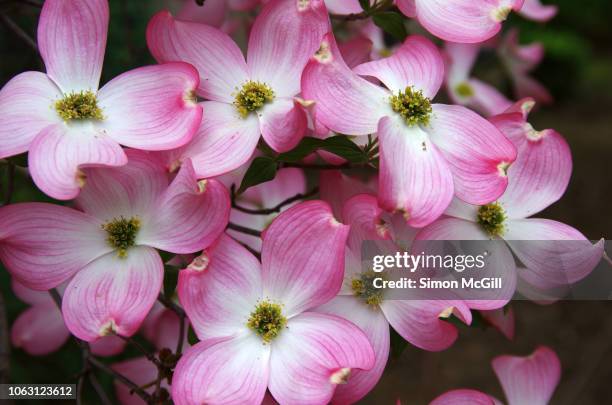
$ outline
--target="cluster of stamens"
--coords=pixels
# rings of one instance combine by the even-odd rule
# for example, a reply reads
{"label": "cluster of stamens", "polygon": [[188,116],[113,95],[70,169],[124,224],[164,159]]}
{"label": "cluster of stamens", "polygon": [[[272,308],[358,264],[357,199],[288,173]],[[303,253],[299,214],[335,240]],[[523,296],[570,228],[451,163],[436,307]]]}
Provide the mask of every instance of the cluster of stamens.
{"label": "cluster of stamens", "polygon": [[369,271],[362,273],[351,281],[351,287],[354,295],[364,300],[369,305],[375,307],[381,303],[383,299],[383,290],[374,287],[374,279],[383,277],[383,276],[372,271]]}
{"label": "cluster of stamens", "polygon": [[506,217],[505,211],[499,203],[495,202],[490,204],[484,205],[479,208],[477,216],[477,221],[490,236],[501,236],[503,233],[505,228],[504,224]]}
{"label": "cluster of stamens", "polygon": [[265,104],[274,100],[275,94],[273,90],[269,86],[264,83],[253,81],[247,81],[242,87],[235,96],[234,105],[242,117],[245,118],[252,112],[256,111],[262,108]]}
{"label": "cluster of stamens", "polygon": [[78,92],[74,92],[66,95],[61,99],[56,101],[54,107],[60,117],[66,122],[74,120],[85,120],[89,119],[94,120],[103,120],[104,118],[102,110],[98,105],[95,93],[91,91],[82,91]]}
{"label": "cluster of stamens", "polygon": [[421,125],[428,125],[432,111],[431,103],[429,99],[423,95],[421,90],[416,90],[411,85],[403,91],[400,90],[397,95],[391,96],[390,101],[391,106],[394,111],[402,116],[408,126]]}
{"label": "cluster of stamens", "polygon": [[268,343],[278,336],[286,326],[288,320],[283,316],[281,305],[264,300],[258,303],[256,307],[251,313],[246,325],[261,337],[264,343]]}
{"label": "cluster of stamens", "polygon": [[107,233],[107,241],[109,245],[118,251],[118,255],[123,258],[127,257],[127,250],[136,245],[136,237],[141,225],[140,221],[137,217],[132,217],[128,219],[122,216],[113,220],[101,226]]}

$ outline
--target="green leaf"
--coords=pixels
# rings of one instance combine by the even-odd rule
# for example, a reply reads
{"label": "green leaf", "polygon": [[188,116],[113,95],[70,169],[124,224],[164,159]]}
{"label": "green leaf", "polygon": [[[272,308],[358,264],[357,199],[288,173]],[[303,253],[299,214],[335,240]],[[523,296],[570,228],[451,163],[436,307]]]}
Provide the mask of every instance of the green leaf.
{"label": "green leaf", "polygon": [[256,157],[249,167],[242,180],[242,182],[238,190],[239,194],[243,192],[248,188],[274,179],[277,171],[277,163],[273,158],[267,157]]}
{"label": "green leaf", "polygon": [[194,330],[190,324],[189,326],[187,336],[188,337],[188,341],[190,345],[194,345],[199,342],[199,340]]}
{"label": "green leaf", "polygon": [[339,135],[325,139],[321,148],[340,157],[341,157],[352,163],[359,163],[366,162],[368,158],[365,152],[360,147],[350,140],[349,136]]}
{"label": "green leaf", "polygon": [[359,0],[359,3],[361,7],[364,11],[367,11],[371,9],[370,0]]}
{"label": "green leaf", "polygon": [[397,360],[401,355],[408,345],[407,341],[392,328],[390,328],[390,352],[391,358]]}
{"label": "green leaf", "polygon": [[305,137],[295,148],[287,152],[279,154],[277,157],[277,161],[294,163],[300,161],[312,153],[317,149],[323,145],[323,141],[319,139],[310,137]]}
{"label": "green leaf", "polygon": [[373,17],[373,22],[379,27],[399,41],[403,41],[408,35],[404,22],[406,21],[403,16],[396,12],[390,11],[375,14]]}

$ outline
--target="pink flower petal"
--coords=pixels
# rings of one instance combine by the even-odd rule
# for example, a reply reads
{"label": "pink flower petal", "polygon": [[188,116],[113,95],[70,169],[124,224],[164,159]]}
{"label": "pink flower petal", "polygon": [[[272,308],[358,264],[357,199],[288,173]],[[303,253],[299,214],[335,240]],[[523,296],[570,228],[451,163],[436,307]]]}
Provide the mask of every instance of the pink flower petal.
{"label": "pink flower petal", "polygon": [[48,126],[61,123],[61,119],[53,108],[56,101],[61,99],[62,95],[58,88],[47,75],[37,72],[24,72],[11,79],[0,91],[0,159],[26,152],[34,138],[44,129]]}
{"label": "pink flower petal", "polygon": [[40,356],[52,353],[60,349],[66,342],[70,335],[64,324],[61,313],[57,307],[52,302],[52,305],[39,305],[31,307],[22,312],[14,322],[11,329],[11,342],[13,346],[22,349],[31,356]]}
{"label": "pink flower petal", "polygon": [[109,15],[108,0],[80,0],[69,2],[62,0],[45,1],[42,9],[38,26],[38,45],[49,77],[66,93],[91,90],[95,92],[98,88],[106,44]]}
{"label": "pink flower petal", "polygon": [[137,246],[129,249],[125,258],[118,257],[116,252],[109,253],[97,259],[77,273],[67,286],[63,299],[62,308],[66,325],[72,334],[83,340],[90,342],[112,333],[130,337],[136,332],[156,300],[163,282],[163,264],[157,252],[153,248]]}
{"label": "pink flower petal", "polygon": [[257,17],[250,34],[247,57],[247,61],[252,80],[266,83],[274,90],[277,97],[293,97],[300,92],[300,78],[305,65],[318,48],[323,37],[330,29],[328,16],[323,0],[311,0],[307,1],[291,0],[273,0],[266,5]]}
{"label": "pink flower petal", "polygon": [[372,240],[389,240],[391,237],[390,226],[383,221],[382,216],[384,212],[378,205],[377,199],[375,196],[367,194],[360,194],[353,197],[347,201],[344,207],[342,216],[345,222],[351,226],[349,234],[348,247],[355,251],[360,251],[363,241]]}
{"label": "pink flower petal", "polygon": [[114,168],[89,168],[84,170],[87,181],[85,186],[76,201],[76,205],[82,210],[92,216],[97,218],[103,223],[122,216],[129,218],[135,216],[141,218],[152,210],[158,199],[168,186],[168,176],[161,162],[152,155],[143,151],[129,149],[125,151],[128,158],[128,165]]}
{"label": "pink flower petal", "polygon": [[234,102],[234,93],[243,83],[249,80],[248,69],[241,50],[229,36],[218,29],[202,24],[175,20],[169,12],[163,11],[157,14],[151,19],[147,28],[147,43],[152,54],[159,63],[179,61],[187,62],[195,66],[199,72],[200,78],[198,93],[202,98],[229,103]]}
{"label": "pink flower petal", "polygon": [[471,72],[482,46],[481,44],[470,44],[450,42],[445,42],[444,49],[448,64],[446,73],[449,87],[452,95],[454,92],[454,87],[465,81],[471,76]]}
{"label": "pink flower petal", "polygon": [[548,347],[541,346],[529,356],[525,357],[504,355],[496,357],[492,362],[493,368],[502,386],[509,405],[520,405],[524,404],[537,405],[544,405],[548,404],[556,387],[559,382],[561,374],[561,365],[558,356]]}
{"label": "pink flower petal", "polygon": [[501,332],[504,336],[510,340],[513,340],[515,332],[515,317],[514,312],[512,307],[507,308],[503,308],[492,310],[481,310],[480,312],[484,319]]}
{"label": "pink flower petal", "polygon": [[186,312],[197,335],[202,339],[231,336],[241,332],[248,331],[246,321],[262,295],[261,278],[261,266],[255,257],[243,247],[224,233],[219,239],[216,244],[209,248],[185,269],[180,272],[177,290],[180,301]]}
{"label": "pink flower petal", "polygon": [[[156,379],[158,372],[157,367],[150,361],[143,356],[126,360],[111,365],[112,369],[128,378],[139,386],[147,384]],[[114,383],[117,397],[122,405],[146,405],[146,402],[141,399],[138,395],[130,391],[130,388],[116,379]],[[154,394],[155,386],[151,386],[143,390],[150,394]],[[169,390],[169,387],[165,379],[161,381],[161,386]]]}
{"label": "pink flower petal", "polygon": [[[160,349],[167,348],[174,350],[179,340],[180,326],[181,320],[177,314],[171,310],[161,307],[157,316],[151,318],[151,314],[155,311],[157,304],[147,317],[143,325],[142,332],[148,340],[154,344],[156,348]],[[189,347],[189,340],[186,333],[183,341],[184,347]],[[189,321],[185,318],[185,328],[189,328]]]}
{"label": "pink flower petal", "polygon": [[263,288],[265,296],[282,303],[288,317],[328,301],[336,295],[342,283],[344,264],[344,248],[348,235],[349,227],[338,222],[334,219],[329,206],[321,201],[307,201],[290,208],[279,215],[266,230],[263,236],[262,263]]}
{"label": "pink flower petal", "polygon": [[463,107],[435,104],[433,108],[433,115],[430,126],[427,130],[431,137],[432,141],[442,152],[451,167],[457,197],[469,203],[479,205],[486,204],[500,197],[506,188],[508,181],[505,170],[516,158],[516,149],[509,140],[505,138],[503,134],[482,117]]}
{"label": "pink flower petal", "polygon": [[86,180],[80,168],[88,166],[121,166],[127,164],[127,158],[120,145],[103,132],[86,123],[82,125],[69,125],[59,124],[47,127],[32,141],[28,158],[30,174],[38,187],[46,194],[56,199],[65,200],[73,199],[78,195]]}
{"label": "pink flower petal", "polygon": [[511,106],[512,102],[503,94],[499,90],[493,86],[477,79],[470,79],[467,84],[473,89],[474,95],[467,103],[467,106],[476,110],[486,116],[490,116],[504,112],[507,108]]}
{"label": "pink flower petal", "polygon": [[342,213],[344,205],[350,198],[358,194],[375,194],[375,190],[368,187],[368,185],[363,183],[357,179],[348,176],[337,170],[325,170],[320,173],[319,181],[320,195],[321,199],[330,205],[335,216],[338,220],[343,221]]}
{"label": "pink flower petal", "polygon": [[468,389],[457,389],[446,392],[434,399],[429,405],[496,405],[496,401],[491,397],[479,391]]}
{"label": "pink flower petal", "polygon": [[416,12],[419,21],[429,32],[442,39],[454,42],[473,43],[482,42],[492,37],[500,30],[502,22],[511,8],[518,10],[522,6],[523,0],[501,0],[485,1],[463,0],[415,0],[416,6]]}
{"label": "pink flower petal", "polygon": [[[363,135],[376,133],[379,119],[390,112],[389,95],[387,91],[358,76],[348,68],[342,58],[332,34],[328,33],[325,37],[317,54],[311,58],[302,75],[302,94],[305,99],[315,101],[316,119],[333,131],[349,135]],[[367,109],[362,108],[367,105]]]}
{"label": "pink flower petal", "polygon": [[541,4],[540,0],[525,0],[523,6],[520,10],[519,14],[529,19],[541,22],[545,22],[551,19],[556,15],[558,11],[558,7],[555,5],[545,5]]}
{"label": "pink flower petal", "polygon": [[287,328],[275,340],[271,356],[269,389],[273,396],[279,403],[296,404],[328,403],[331,399],[337,384],[345,380],[353,369],[371,369],[375,364],[374,352],[365,334],[351,322],[335,316],[311,312],[305,312],[289,320]]}
{"label": "pink flower petal", "polygon": [[306,193],[306,178],[304,173],[301,169],[288,167],[278,170],[275,178],[271,181],[259,184],[246,190],[240,197],[240,201],[246,201],[255,205],[268,208],[273,207],[288,199],[298,194],[302,194]]}
{"label": "pink flower petal", "polygon": [[356,66],[369,61],[373,45],[371,39],[359,36],[350,40],[339,43],[338,47],[343,59],[348,67],[352,68]]}
{"label": "pink flower petal", "polygon": [[371,76],[380,80],[392,92],[404,91],[407,86],[413,86],[418,90],[422,90],[424,95],[429,98],[433,98],[437,93],[444,78],[444,63],[438,48],[429,40],[422,36],[412,35],[406,39],[402,45],[392,56],[360,65],[352,69],[356,73],[363,76]]}
{"label": "pink flower petal", "polygon": [[332,400],[333,404],[352,404],[363,398],[378,383],[387,363],[390,345],[389,324],[381,311],[358,301],[355,297],[338,296],[331,301],[317,308],[316,311],[344,318],[358,326],[366,335],[374,350],[375,364],[370,370],[353,370],[347,383],[337,387]]}
{"label": "pink flower petal", "polygon": [[119,337],[115,335],[108,335],[110,336],[105,336],[95,341],[90,343],[90,347],[91,353],[97,356],[107,357],[116,355],[121,353],[124,349],[126,345],[126,341]]}
{"label": "pink flower petal", "polygon": [[208,178],[227,173],[239,167],[248,161],[254,153],[260,137],[260,131],[258,119],[255,115],[251,114],[245,119],[241,118],[233,105],[211,101],[202,103],[204,110],[204,117],[200,127],[193,140],[182,148],[165,154],[166,158],[171,160],[170,165],[176,162],[178,163],[187,158],[191,158],[196,173],[198,178]]}
{"label": "pink flower petal", "polygon": [[345,14],[350,14],[359,13],[363,11],[361,6],[358,0],[325,0],[325,4],[329,12],[329,13],[342,15]]}
{"label": "pink flower petal", "polygon": [[307,126],[307,119],[306,114],[301,105],[289,98],[276,98],[274,102],[266,105],[261,111],[259,116],[261,133],[267,144],[273,149],[278,152],[285,152],[294,148],[300,141],[306,132]]}
{"label": "pink flower petal", "polygon": [[186,351],[179,362],[173,374],[172,395],[174,403],[178,405],[202,404],[206,403],[235,405],[246,404],[259,404],[263,400],[268,382],[270,354],[271,345],[263,345],[259,337],[250,333],[223,341],[213,340],[203,341]]}
{"label": "pink flower petal", "polygon": [[415,239],[426,241],[429,240],[488,240],[489,236],[479,225],[472,221],[456,218],[446,217],[438,220],[426,227],[420,230]]}
{"label": "pink flower petal", "polygon": [[417,14],[415,0],[396,0],[396,3],[401,12],[405,15],[412,18],[415,18]]}
{"label": "pink flower petal", "polygon": [[201,6],[194,1],[185,0],[177,15],[178,20],[195,22],[220,28],[224,24],[228,8],[225,0],[208,0]]}
{"label": "pink flower petal", "polygon": [[176,62],[160,65],[141,67],[122,74],[109,82],[99,91],[99,102],[105,116],[101,126],[106,130],[111,138],[126,146],[147,150],[163,150],[177,148],[190,141],[202,121],[202,107],[196,103],[193,93],[198,85],[199,80],[197,72],[190,64]]}
{"label": "pink flower petal", "polygon": [[504,238],[510,246],[514,253],[525,266],[520,273],[521,277],[540,288],[549,288],[559,286],[567,286],[580,280],[588,275],[601,260],[604,250],[603,240],[593,244],[588,240],[577,230],[560,222],[544,219],[508,220]]}
{"label": "pink flower petal", "polygon": [[67,207],[42,203],[19,203],[0,208],[0,258],[13,277],[26,287],[38,290],[47,290],[56,287],[92,261],[112,250],[105,240],[106,236],[99,221],[88,215]]}
{"label": "pink flower petal", "polygon": [[380,153],[380,167],[379,178],[380,186],[378,198],[381,207],[391,212],[399,211],[403,212],[408,224],[414,227],[422,227],[434,221],[442,214],[449,204],[453,195],[453,179],[449,166],[437,147],[433,145],[428,136],[419,126],[409,127],[398,117],[384,117],[380,122],[378,134]]}
{"label": "pink flower petal", "polygon": [[18,282],[15,278],[11,278],[11,288],[16,297],[20,300],[32,306],[41,306],[39,305],[48,306],[55,305],[54,301],[48,291],[39,291],[31,289]]}
{"label": "pink flower petal", "polygon": [[159,198],[156,207],[150,212],[148,217],[143,218],[143,225],[137,240],[140,244],[152,246],[158,249],[175,253],[193,253],[209,246],[223,231],[228,223],[230,207],[230,198],[227,189],[219,182],[214,179],[198,181],[190,161],[186,161],[181,167],[180,171],[171,184]]}

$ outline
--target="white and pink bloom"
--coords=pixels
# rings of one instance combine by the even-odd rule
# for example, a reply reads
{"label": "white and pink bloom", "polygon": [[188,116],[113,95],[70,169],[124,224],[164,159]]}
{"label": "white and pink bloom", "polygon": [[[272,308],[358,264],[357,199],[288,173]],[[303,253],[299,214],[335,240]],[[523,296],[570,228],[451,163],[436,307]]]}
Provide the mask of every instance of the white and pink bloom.
{"label": "white and pink bloom", "polygon": [[420,231],[416,237],[420,240],[476,240],[499,239],[505,240],[509,248],[522,264],[518,275],[522,281],[541,291],[559,287],[565,287],[587,276],[601,260],[603,253],[603,240],[592,245],[582,233],[572,227],[556,221],[529,217],[541,211],[559,199],[565,191],[570,179],[572,163],[569,147],[561,135],[551,129],[537,131],[525,120],[534,104],[533,100],[525,99],[515,104],[506,113],[490,118],[491,122],[513,142],[518,151],[518,158],[508,170],[509,185],[504,194],[495,202],[483,205],[473,205],[454,199],[443,217]]}
{"label": "white and pink bloom", "polygon": [[224,235],[180,274],[178,288],[179,298],[189,317],[196,333],[201,341],[185,353],[174,372],[172,391],[173,400],[178,404],[209,403],[261,403],[267,388],[279,403],[304,404],[328,404],[338,384],[346,382],[353,369],[370,369],[374,363],[374,352],[364,333],[350,322],[335,316],[313,312],[312,309],[332,299],[341,287],[344,263],[344,247],[349,229],[335,220],[328,205],[320,201],[308,201],[292,207],[277,217],[263,234],[262,264],[237,242]]}
{"label": "white and pink bloom", "polygon": [[525,0],[523,5],[519,12],[523,17],[536,21],[545,22],[551,19],[556,15],[558,11],[558,7],[556,5],[548,4],[542,4],[540,0]]}
{"label": "white and pink bloom", "polygon": [[160,12],[148,23],[147,40],[152,54],[159,62],[186,61],[197,67],[201,80],[196,94],[208,100],[201,104],[205,111],[203,120],[194,140],[185,146],[165,155],[170,169],[175,169],[185,158],[191,158],[198,177],[210,177],[228,172],[247,162],[255,150],[261,136],[271,148],[281,153],[295,147],[306,132],[307,118],[304,109],[295,98],[300,92],[300,77],[305,64],[318,47],[323,36],[329,29],[328,15],[322,0],[299,1],[274,0],[267,4],[257,18],[251,31],[246,62],[240,49],[230,37],[215,28],[199,24],[175,20],[169,12]]}
{"label": "white and pink bloom", "polygon": [[99,84],[107,36],[109,13],[107,0],[80,0],[76,1],[48,0],[43,6],[38,27],[38,43],[47,73],[25,72],[10,80],[0,92],[0,159],[29,151],[29,170],[34,181],[40,189],[53,198],[65,200],[75,198],[85,183],[82,168],[96,166],[121,166],[127,164],[127,157],[120,145],[147,150],[163,150],[176,148],[190,141],[201,121],[202,109],[195,101],[194,92],[200,83],[197,72],[190,64],[176,63],[138,68],[118,76],[99,90]]}
{"label": "white and pink bloom", "polygon": [[229,196],[224,186],[214,180],[198,181],[188,160],[170,184],[164,167],[145,151],[125,150],[130,162],[125,167],[84,169],[88,182],[75,202],[81,210],[43,203],[24,203],[0,207],[0,258],[10,272],[19,282],[32,289],[43,290],[51,289],[70,279],[63,297],[62,310],[66,326],[76,336],[85,341],[94,341],[101,337],[112,333],[129,336],[135,333],[158,296],[163,278],[163,264],[156,249],[177,253],[194,253],[210,245],[226,227],[229,214]]}
{"label": "white and pink bloom", "polygon": [[[444,65],[442,57],[433,43],[420,36],[410,36],[393,56],[359,65],[352,72],[342,59],[331,32],[325,38],[320,48],[305,69],[302,78],[303,98],[315,101],[315,118],[334,132],[349,135],[365,135],[377,133],[380,151],[378,204],[390,212],[402,212],[411,226],[422,227],[437,219],[448,206],[454,194],[463,200],[473,203],[488,203],[500,196],[507,186],[506,170],[516,157],[516,150],[497,128],[475,113],[461,106],[434,104],[430,101],[440,89],[444,76]],[[356,74],[377,78],[385,87],[375,85]]]}
{"label": "white and pink bloom", "polygon": [[500,31],[502,23],[511,11],[518,11],[522,8],[524,0],[397,0],[397,5],[406,16],[417,19],[422,26],[434,35],[447,41],[466,43],[476,43],[485,41],[492,37]]}
{"label": "white and pink bloom", "polygon": [[[559,358],[554,351],[547,347],[541,345],[530,355],[525,357],[505,355],[499,356],[493,359],[492,366],[496,375],[502,386],[508,405],[547,405],[551,398],[559,382],[561,374],[561,366]],[[432,401],[429,405],[502,405],[501,401],[489,395],[473,389],[456,389],[441,395]]]}

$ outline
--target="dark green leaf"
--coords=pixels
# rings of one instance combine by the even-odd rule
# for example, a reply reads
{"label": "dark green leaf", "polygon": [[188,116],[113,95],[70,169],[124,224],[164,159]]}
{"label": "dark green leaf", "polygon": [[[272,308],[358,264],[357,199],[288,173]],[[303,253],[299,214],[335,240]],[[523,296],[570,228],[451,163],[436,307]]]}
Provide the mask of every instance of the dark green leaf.
{"label": "dark green leaf", "polygon": [[175,268],[170,267],[166,267],[166,269],[164,272],[163,288],[164,294],[168,297],[173,296],[175,292],[178,280],[178,274],[179,270]]}
{"label": "dark green leaf", "polygon": [[188,341],[190,345],[194,345],[199,342],[199,340],[194,330],[191,325],[189,325],[187,337],[188,337]]}
{"label": "dark green leaf", "polygon": [[407,346],[407,341],[401,336],[392,328],[390,328],[390,354],[392,359],[398,359],[401,355]]}
{"label": "dark green leaf", "polygon": [[379,13],[373,16],[373,20],[376,25],[392,36],[396,39],[402,41],[408,36],[407,31],[404,23],[405,21],[404,17],[398,13],[392,11],[388,11]]}
{"label": "dark green leaf", "polygon": [[278,161],[285,162],[295,163],[300,161],[312,153],[322,145],[323,141],[319,139],[310,137],[305,137],[295,148],[287,152],[279,154],[277,158]]}
{"label": "dark green leaf", "polygon": [[238,193],[242,193],[248,188],[274,179],[277,169],[277,164],[274,159],[267,157],[256,157],[249,167],[242,180]]}
{"label": "dark green leaf", "polygon": [[364,11],[366,11],[370,10],[371,6],[370,4],[370,0],[359,0],[359,3],[361,7]]}
{"label": "dark green leaf", "polygon": [[321,148],[340,157],[341,157],[352,163],[361,163],[367,161],[367,156],[363,150],[359,146],[352,142],[348,136],[340,135],[325,139]]}

